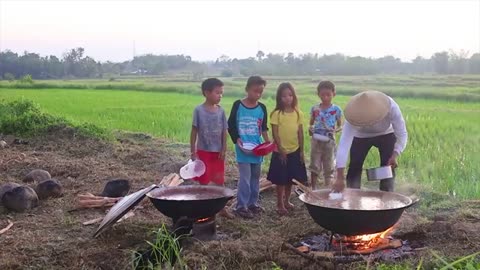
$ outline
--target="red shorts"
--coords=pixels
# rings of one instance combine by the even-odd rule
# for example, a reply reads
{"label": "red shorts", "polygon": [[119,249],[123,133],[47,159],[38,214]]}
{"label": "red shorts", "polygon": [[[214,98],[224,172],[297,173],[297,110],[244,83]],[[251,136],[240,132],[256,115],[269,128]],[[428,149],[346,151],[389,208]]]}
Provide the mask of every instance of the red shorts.
{"label": "red shorts", "polygon": [[205,163],[206,169],[205,173],[199,177],[195,177],[194,180],[197,180],[201,185],[206,185],[210,182],[212,182],[219,185],[223,185],[224,181],[225,165],[224,160],[219,158],[220,152],[210,152],[199,150],[197,150],[197,157]]}

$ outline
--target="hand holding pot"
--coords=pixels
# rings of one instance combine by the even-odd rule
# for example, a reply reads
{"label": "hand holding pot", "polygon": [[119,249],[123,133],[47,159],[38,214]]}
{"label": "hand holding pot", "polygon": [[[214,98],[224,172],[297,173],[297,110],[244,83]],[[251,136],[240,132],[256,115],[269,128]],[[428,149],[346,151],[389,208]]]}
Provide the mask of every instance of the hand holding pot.
{"label": "hand holding pot", "polygon": [[339,168],[338,170],[337,168],[337,173],[335,182],[333,184],[333,191],[336,192],[342,192],[345,188],[345,187],[344,168]]}
{"label": "hand holding pot", "polygon": [[398,167],[397,158],[398,154],[395,152],[393,152],[393,153],[389,160],[388,161],[387,165],[390,165],[392,168],[393,169]]}

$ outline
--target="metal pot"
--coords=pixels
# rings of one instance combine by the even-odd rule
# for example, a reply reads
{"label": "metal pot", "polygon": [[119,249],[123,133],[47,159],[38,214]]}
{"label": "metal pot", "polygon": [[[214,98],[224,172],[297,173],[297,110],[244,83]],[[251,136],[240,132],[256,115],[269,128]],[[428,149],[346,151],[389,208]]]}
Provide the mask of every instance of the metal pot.
{"label": "metal pot", "polygon": [[369,191],[357,189],[345,189],[343,193],[343,200],[329,200],[330,189],[312,191],[319,200],[305,193],[298,196],[304,203],[310,215],[317,224],[324,228],[333,232],[349,236],[352,235],[359,235],[376,233],[384,231],[393,226],[400,218],[404,210],[418,202],[418,199],[413,200],[406,196],[397,193],[380,191]]}
{"label": "metal pot", "polygon": [[393,172],[391,166],[382,166],[382,167],[366,169],[367,179],[370,181],[375,181],[392,178],[393,176]]}
{"label": "metal pot", "polygon": [[205,218],[213,216],[223,209],[228,201],[233,198],[234,194],[233,190],[224,187],[214,186],[186,186],[168,187],[153,185],[124,197],[113,206],[104,218],[94,234],[94,237],[96,237],[109,228],[143,199],[147,195],[156,208],[163,214],[174,219],[185,217],[195,219]]}
{"label": "metal pot", "polygon": [[332,139],[330,137],[319,134],[313,134],[312,138],[313,136],[313,140],[314,139],[318,141],[324,142],[328,142]]}
{"label": "metal pot", "polygon": [[166,216],[176,219],[182,217],[197,219],[212,217],[225,207],[228,201],[234,197],[234,191],[228,188],[216,186],[190,185],[192,186],[187,186],[167,187],[159,189],[155,189],[146,194],[157,210]]}

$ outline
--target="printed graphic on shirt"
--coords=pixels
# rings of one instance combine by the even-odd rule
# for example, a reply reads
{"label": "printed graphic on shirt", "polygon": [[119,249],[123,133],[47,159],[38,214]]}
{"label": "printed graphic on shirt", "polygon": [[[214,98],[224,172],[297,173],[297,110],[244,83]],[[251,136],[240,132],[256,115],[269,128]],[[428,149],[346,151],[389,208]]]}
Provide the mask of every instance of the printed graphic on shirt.
{"label": "printed graphic on shirt", "polygon": [[337,120],[341,118],[342,114],[341,110],[337,105],[333,105],[326,109],[321,109],[319,104],[313,106],[311,110],[311,114],[314,119],[314,133],[326,136],[330,135],[332,133],[331,130],[336,128],[335,127]]}

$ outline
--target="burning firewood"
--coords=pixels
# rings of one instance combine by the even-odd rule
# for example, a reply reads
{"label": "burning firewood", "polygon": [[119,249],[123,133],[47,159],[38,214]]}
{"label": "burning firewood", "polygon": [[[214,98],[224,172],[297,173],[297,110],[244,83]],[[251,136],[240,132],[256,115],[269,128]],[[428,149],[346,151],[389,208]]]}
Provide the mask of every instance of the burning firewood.
{"label": "burning firewood", "polygon": [[[377,246],[365,249],[355,250],[346,250],[341,253],[342,255],[359,254],[365,255],[368,254],[378,251],[386,249],[393,249],[398,248],[402,246],[402,244],[401,240],[395,239],[387,242]],[[338,252],[337,251],[336,256]]]}

